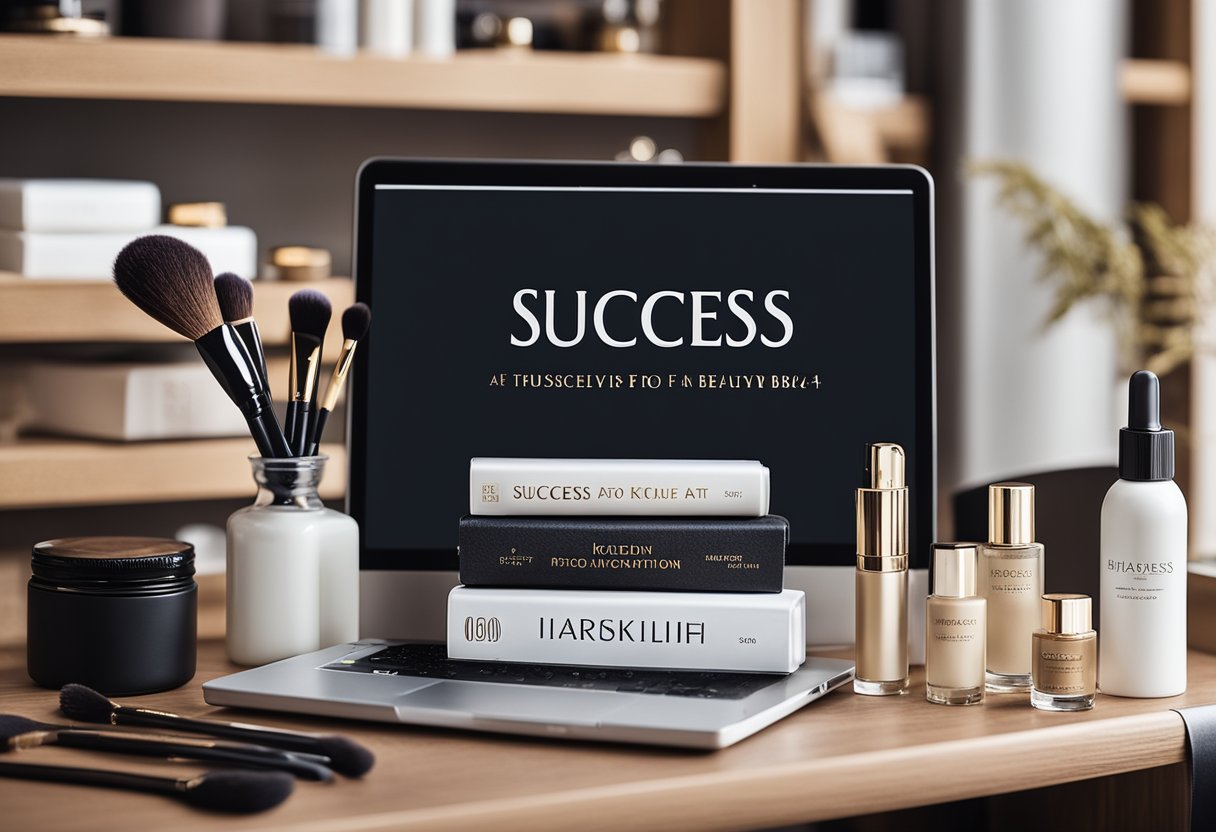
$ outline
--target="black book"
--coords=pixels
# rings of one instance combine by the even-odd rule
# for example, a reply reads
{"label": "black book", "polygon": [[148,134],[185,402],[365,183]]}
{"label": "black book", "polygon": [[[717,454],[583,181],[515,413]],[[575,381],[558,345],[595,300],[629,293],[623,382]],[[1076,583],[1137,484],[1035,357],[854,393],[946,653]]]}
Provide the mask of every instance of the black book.
{"label": "black book", "polygon": [[783,588],[784,555],[788,537],[788,520],[774,515],[751,518],[687,518],[488,516],[467,515],[459,521],[459,565],[461,581],[465,586],[707,592],[780,592]]}

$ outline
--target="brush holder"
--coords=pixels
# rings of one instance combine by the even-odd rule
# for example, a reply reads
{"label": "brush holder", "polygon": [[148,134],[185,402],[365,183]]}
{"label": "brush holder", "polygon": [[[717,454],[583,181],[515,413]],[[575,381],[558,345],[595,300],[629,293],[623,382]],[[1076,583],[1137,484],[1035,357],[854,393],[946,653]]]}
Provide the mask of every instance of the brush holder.
{"label": "brush holder", "polygon": [[30,677],[41,686],[54,689],[71,682],[86,684],[109,696],[146,694],[176,688],[193,678],[196,664],[197,588],[194,579],[194,550],[190,544],[174,540],[137,537],[79,537],[44,541],[32,548],[32,575],[28,587],[27,668]]}
{"label": "brush holder", "polygon": [[358,639],[358,525],[345,514],[326,508],[318,493],[328,457],[323,456],[264,459],[256,455],[250,459],[258,492],[253,504],[234,513],[228,520],[227,589],[227,648],[230,659],[239,664],[258,665]]}

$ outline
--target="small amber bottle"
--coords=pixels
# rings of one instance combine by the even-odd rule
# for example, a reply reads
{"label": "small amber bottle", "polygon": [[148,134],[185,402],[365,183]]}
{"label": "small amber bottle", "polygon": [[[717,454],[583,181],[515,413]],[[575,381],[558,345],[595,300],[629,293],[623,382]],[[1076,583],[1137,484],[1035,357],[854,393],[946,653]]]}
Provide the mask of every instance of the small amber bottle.
{"label": "small amber bottle", "polygon": [[1075,711],[1092,709],[1095,700],[1097,677],[1097,635],[1091,625],[1091,599],[1084,594],[1044,594],[1042,598],[1042,628],[1032,635],[1032,680],[1031,703],[1038,709],[1054,711]]}

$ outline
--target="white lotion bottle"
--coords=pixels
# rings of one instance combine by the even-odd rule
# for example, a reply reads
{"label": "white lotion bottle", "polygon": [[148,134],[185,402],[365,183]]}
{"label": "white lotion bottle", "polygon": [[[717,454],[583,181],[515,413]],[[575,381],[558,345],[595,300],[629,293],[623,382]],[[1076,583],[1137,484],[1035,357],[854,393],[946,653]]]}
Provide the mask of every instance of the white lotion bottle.
{"label": "white lotion bottle", "polygon": [[1174,481],[1174,434],[1161,427],[1159,380],[1151,371],[1137,371],[1130,380],[1128,426],[1120,431],[1119,480],[1109,489],[1102,507],[1101,522],[1099,688],[1103,694],[1142,698],[1170,697],[1184,693],[1187,683],[1187,507],[1183,494]]}
{"label": "white lotion bottle", "polygon": [[325,507],[317,492],[326,456],[274,459],[250,458],[259,488],[256,503],[232,514],[228,521],[226,652],[234,663],[245,665],[261,665],[336,644],[357,640],[359,612],[358,527],[353,518]]}

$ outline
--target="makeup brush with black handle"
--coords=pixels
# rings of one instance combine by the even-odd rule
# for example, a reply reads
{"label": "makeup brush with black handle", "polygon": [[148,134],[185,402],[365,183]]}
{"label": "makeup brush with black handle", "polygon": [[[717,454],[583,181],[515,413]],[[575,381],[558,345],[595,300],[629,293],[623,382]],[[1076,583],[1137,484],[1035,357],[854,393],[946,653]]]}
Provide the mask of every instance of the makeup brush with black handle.
{"label": "makeup brush with black handle", "polygon": [[245,724],[183,717],[173,713],[123,706],[91,688],[77,684],[67,684],[60,690],[60,709],[70,719],[86,722],[119,725],[136,725],[160,728],[176,732],[198,733],[255,743],[285,750],[321,755],[329,759],[329,767],[340,774],[357,778],[371,769],[374,763],[374,756],[368,749],[346,738],[334,735],[316,735]]}
{"label": "makeup brush with black handle", "polygon": [[294,778],[281,772],[251,771],[212,771],[189,777],[157,777],[110,770],[0,761],[0,777],[123,789],[171,796],[197,808],[234,813],[253,813],[268,810],[282,803],[294,789]]}
{"label": "makeup brush with black handle", "polygon": [[268,458],[291,456],[291,452],[274,416],[271,400],[249,351],[234,328],[223,322],[216,297],[209,263],[201,252],[178,239],[163,235],[150,235],[135,239],[118,254],[114,266],[114,278],[120,291],[147,314],[194,342],[204,361],[229,397],[243,413],[261,456]]}
{"label": "makeup brush with black handle", "polygon": [[289,315],[292,326],[289,387],[289,401],[286,420],[286,432],[288,443],[294,456],[304,456],[307,450],[312,413],[315,407],[323,341],[332,313],[332,306],[328,298],[318,291],[305,289],[294,293],[289,300]]}
{"label": "makeup brush with black handle", "polygon": [[264,351],[258,326],[253,316],[253,287],[251,282],[231,272],[225,272],[215,277],[213,285],[223,320],[234,328],[245,344],[256,365],[264,387],[268,394],[271,390],[268,375]]}
{"label": "makeup brush with black handle", "polygon": [[[49,744],[108,753],[196,760],[255,768],[280,770],[306,780],[327,781],[334,779],[331,770],[324,765],[297,757],[291,752],[261,746],[213,740],[160,736],[144,736],[127,733],[81,729],[41,723],[16,715],[0,715],[0,752],[22,750]],[[313,759],[328,760],[307,755]]]}
{"label": "makeup brush with black handle", "polygon": [[315,416],[315,423],[310,432],[310,438],[307,455],[317,455],[322,434],[330,414],[335,407],[353,362],[355,351],[360,340],[364,338],[370,326],[371,314],[369,307],[362,303],[355,303],[343,312],[341,323],[344,340],[328,386]]}

